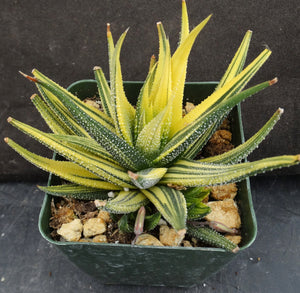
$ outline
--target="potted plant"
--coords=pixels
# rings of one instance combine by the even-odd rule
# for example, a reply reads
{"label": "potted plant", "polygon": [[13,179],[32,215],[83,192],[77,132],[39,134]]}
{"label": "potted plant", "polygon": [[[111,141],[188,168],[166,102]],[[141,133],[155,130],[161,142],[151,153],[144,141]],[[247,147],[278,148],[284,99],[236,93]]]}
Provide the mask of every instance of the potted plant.
{"label": "potted plant", "polygon": [[[87,81],[76,83],[66,90],[38,71],[33,69],[33,77],[23,74],[27,78],[35,83],[41,95],[33,95],[31,99],[53,133],[46,133],[10,117],[8,122],[66,159],[53,160],[39,156],[25,149],[9,138],[5,138],[6,143],[27,160],[50,173],[51,186],[39,187],[47,193],[40,216],[40,229],[43,236],[56,245],[84,270],[108,283],[190,286],[197,284],[230,260],[240,247],[212,229],[204,226],[202,219],[211,209],[203,202],[206,187],[240,181],[238,198],[243,222],[242,235],[244,239],[240,248],[245,249],[255,239],[256,227],[247,177],[276,168],[299,164],[299,155],[274,157],[252,162],[243,161],[251,151],[255,149],[275,125],[284,110],[278,109],[265,125],[252,137],[244,143],[242,129],[235,132],[239,146],[223,154],[206,158],[196,158],[199,152],[219,126],[222,120],[231,112],[232,118],[241,124],[239,103],[254,94],[276,83],[276,78],[245,89],[246,85],[272,53],[266,48],[260,55],[244,68],[251,35],[248,31],[220,83],[185,83],[186,70],[189,53],[197,36],[209,20],[210,16],[190,31],[185,1],[183,0],[180,42],[175,52],[171,57],[169,42],[161,23],[157,23],[159,39],[159,59],[151,58],[149,73],[144,83],[123,83],[120,62],[120,52],[127,31],[114,43],[109,25],[107,33],[109,57],[110,84],[106,79],[100,66],[94,68],[96,81]],[[134,231],[138,239],[142,232],[147,212],[149,225],[156,226],[161,216],[181,240],[187,235],[200,239],[213,247],[171,247],[128,245],[68,241],[60,242],[50,239],[49,219],[52,196],[66,196],[95,201],[99,208],[114,214],[126,215],[118,218],[121,228],[130,226],[128,215],[137,212]],[[101,111],[80,100],[95,94],[97,88],[103,111]],[[183,117],[182,111],[184,95],[198,105]],[[218,223],[218,229],[225,231],[230,228]],[[61,184],[54,175],[66,180],[68,184]],[[136,103],[131,104],[128,97],[137,97]],[[194,100],[197,96],[205,98],[202,102]]]}

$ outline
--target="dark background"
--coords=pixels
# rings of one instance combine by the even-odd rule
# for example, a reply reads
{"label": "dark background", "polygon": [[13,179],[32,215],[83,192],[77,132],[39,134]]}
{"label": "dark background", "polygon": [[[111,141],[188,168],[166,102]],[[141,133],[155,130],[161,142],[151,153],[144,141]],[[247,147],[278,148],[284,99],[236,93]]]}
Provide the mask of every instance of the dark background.
{"label": "dark background", "polygon": [[[251,179],[252,192],[258,224],[258,235],[253,245],[238,255],[233,262],[199,286],[190,289],[119,286],[107,286],[79,271],[54,247],[42,238],[37,229],[38,215],[44,194],[34,186],[38,182],[44,185],[48,175],[23,160],[0,139],[0,201],[0,293],[33,292],[177,292],[265,293],[298,292],[300,285],[299,262],[299,199],[300,167],[294,167],[281,170]],[[1,137],[9,136],[33,151],[51,156],[49,152],[6,123],[8,115],[42,129],[47,129],[28,98],[36,91],[35,86],[18,74],[19,69],[28,74],[35,67],[65,87],[79,79],[93,78],[93,66],[99,65],[108,73],[106,34],[106,23],[110,22],[115,40],[130,26],[121,55],[124,80],[145,80],[150,56],[158,51],[158,41],[155,23],[162,20],[174,51],[180,28],[181,0],[150,0],[128,1],[88,0],[82,1],[42,0],[0,0],[0,129]],[[299,99],[300,95],[299,52],[299,19],[300,5],[298,0],[255,0],[251,1],[231,0],[187,0],[191,27],[195,26],[212,12],[213,17],[198,38],[191,54],[188,70],[187,81],[214,81],[220,79],[245,33],[249,29],[254,30],[248,62],[257,56],[268,45],[274,53],[250,84],[265,81],[277,76],[280,82],[242,104],[243,118],[247,138],[260,128],[276,110],[279,106],[286,109],[282,119],[271,134],[251,156],[251,160],[274,155],[299,153]],[[17,184],[6,181],[26,181]]]}
{"label": "dark background", "polygon": [[[145,80],[150,56],[158,52],[158,39],[155,23],[161,20],[170,39],[172,51],[176,48],[180,28],[181,0],[97,1],[93,0],[83,1],[36,1],[0,0],[0,68],[1,72],[0,125],[1,137],[9,136],[34,151],[51,156],[49,152],[7,124],[6,118],[10,116],[39,128],[47,129],[28,98],[36,91],[35,86],[18,74],[19,69],[28,74],[35,67],[62,85],[67,86],[74,81],[93,77],[92,68],[96,65],[102,66],[108,77],[106,33],[106,23],[110,21],[115,41],[128,26],[130,29],[121,52],[121,58],[124,80]],[[299,2],[295,0],[288,1],[268,0],[270,1],[187,0],[191,29],[211,13],[213,17],[198,38],[192,51],[189,62],[187,81],[214,81],[220,79],[248,28],[254,31],[247,62],[253,59],[267,46],[272,49],[273,55],[250,83],[265,81],[277,76],[279,83],[243,103],[242,107],[246,138],[250,136],[263,125],[279,106],[286,110],[277,127],[252,156],[251,160],[274,155],[299,153],[299,94],[300,90],[299,59]],[[2,181],[12,180],[27,181],[45,180],[48,175],[25,161],[0,141],[0,172]],[[286,168],[275,174],[299,174],[300,167]]]}

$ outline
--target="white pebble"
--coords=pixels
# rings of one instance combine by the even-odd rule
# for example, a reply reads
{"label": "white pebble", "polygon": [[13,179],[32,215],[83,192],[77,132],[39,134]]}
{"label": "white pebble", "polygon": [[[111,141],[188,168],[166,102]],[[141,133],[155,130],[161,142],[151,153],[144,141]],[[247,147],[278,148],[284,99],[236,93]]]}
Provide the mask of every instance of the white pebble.
{"label": "white pebble", "polygon": [[115,197],[114,191],[113,193],[112,191],[108,193],[108,197],[113,198]]}

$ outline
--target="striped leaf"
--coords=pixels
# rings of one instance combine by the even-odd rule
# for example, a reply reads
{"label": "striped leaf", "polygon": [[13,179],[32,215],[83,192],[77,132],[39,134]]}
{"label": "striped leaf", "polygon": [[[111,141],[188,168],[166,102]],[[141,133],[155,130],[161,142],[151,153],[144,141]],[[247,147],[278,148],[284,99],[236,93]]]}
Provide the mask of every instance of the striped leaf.
{"label": "striped leaf", "polygon": [[210,19],[211,15],[210,15],[190,32],[188,36],[185,39],[179,46],[175,52],[172,57],[171,63],[172,69],[172,94],[170,98],[174,100],[174,111],[172,124],[171,129],[171,137],[176,133],[178,124],[181,124],[182,116],[182,112],[183,96],[187,65],[189,55],[196,38],[207,23]]}
{"label": "striped leaf", "polygon": [[187,187],[198,186],[204,186],[221,184],[225,184],[233,182],[237,182],[246,178],[247,177],[275,169],[299,164],[300,159],[300,155],[296,155],[294,156],[280,156],[268,158],[252,162],[249,162],[231,165],[227,165],[203,163],[195,161],[183,160],[179,161],[169,168],[167,172],[160,182],[162,184],[179,184]]}
{"label": "striped leaf", "polygon": [[45,133],[41,131],[14,119],[10,118],[9,123],[16,127],[20,130],[29,135],[57,153],[87,169],[88,170],[101,178],[114,184],[120,185],[122,187],[130,188],[134,188],[134,186],[131,182],[126,170],[122,167],[117,164],[115,164],[91,153],[87,152],[82,149],[77,148],[67,143],[62,141],[58,141],[55,137],[50,134]]}
{"label": "striped leaf", "polygon": [[[91,114],[90,107],[86,105],[67,91],[58,86],[36,71],[33,72],[38,78],[37,82],[43,84],[46,88],[46,86],[55,92],[58,92],[60,99],[66,106],[77,120],[94,138],[99,144],[115,157],[120,164],[125,167],[132,170],[143,169],[149,166],[148,160],[137,150],[132,147],[110,130],[111,126],[109,128],[105,127],[110,123],[110,119],[108,119],[106,124],[94,115]],[[39,76],[43,77],[44,81],[40,81]],[[49,84],[45,84],[46,80]]]}
{"label": "striped leaf", "polygon": [[153,84],[154,77],[156,73],[157,66],[157,62],[149,72],[145,82],[144,82],[143,86],[140,91],[137,101],[136,110],[135,122],[134,133],[135,140],[137,139],[138,135],[147,123],[146,118],[149,114],[149,112],[147,116],[146,112],[149,108],[149,99],[151,91]]}
{"label": "striped leaf", "polygon": [[207,199],[210,193],[210,189],[209,189],[205,187],[193,187],[195,188],[190,188],[186,190],[182,191],[185,197],[187,204],[188,214],[187,218],[190,220],[193,220],[202,218],[211,211],[210,207],[209,207],[202,202],[206,197]]}
{"label": "striped leaf", "polygon": [[105,208],[106,209],[113,213],[119,213],[121,214],[133,212],[137,210],[142,206],[146,205],[149,202],[147,198],[138,190],[135,190],[131,191],[121,191],[117,196],[117,197],[111,200],[106,203]]}
{"label": "striped leaf", "polygon": [[[73,109],[69,107],[70,103],[74,104],[79,109],[94,120],[105,127],[111,131],[114,131],[114,127],[112,119],[102,112],[94,107],[87,104],[83,102],[78,98],[67,90],[60,86],[56,83],[38,71],[35,68],[32,72],[37,79],[37,83],[41,85],[45,89],[57,97],[61,102],[70,112],[74,117],[76,119],[77,119]],[[81,126],[85,128],[84,125]]]}
{"label": "striped leaf", "polygon": [[172,114],[172,107],[166,107],[166,109],[160,113],[147,124],[142,130],[139,134],[136,141],[136,147],[142,152],[147,155],[148,159],[154,158],[158,155],[160,150],[164,147],[167,141],[168,131],[170,123],[170,119]]}
{"label": "striped leaf", "polygon": [[160,179],[164,176],[167,171],[167,168],[149,168],[135,173],[128,171],[129,176],[134,184],[136,186],[141,189],[147,189],[153,186],[160,181]]}
{"label": "striped leaf", "polygon": [[90,136],[86,130],[81,126],[80,126],[74,118],[69,111],[61,102],[56,96],[46,89],[37,83],[36,85],[43,98],[52,110],[60,119],[66,125],[64,126],[68,128],[68,132],[71,134],[75,134],[79,136],[81,136],[90,137]]}
{"label": "striped leaf", "polygon": [[112,118],[114,117],[114,106],[111,100],[111,94],[110,89],[104,74],[101,68],[102,67],[95,66],[94,69],[95,81],[96,79],[98,91],[102,106],[103,106],[103,110],[105,114]]}
{"label": "striped leaf", "polygon": [[186,226],[187,211],[185,198],[182,193],[178,190],[173,189],[165,186],[155,186],[148,189],[141,190],[144,194],[155,206],[160,213],[161,213],[165,220],[171,224],[173,228],[180,232],[182,231],[184,233]]}
{"label": "striped leaf", "polygon": [[89,187],[75,184],[62,184],[64,185],[42,186],[38,186],[39,189],[48,194],[50,194],[54,196],[60,196],[73,198],[81,200],[97,200],[95,199],[103,200],[108,198],[108,191],[106,190],[94,188]]}
{"label": "striped leaf", "polygon": [[220,123],[219,121],[221,121],[224,119],[219,119],[221,120],[216,121],[209,126],[203,133],[203,134],[196,139],[183,153],[181,156],[182,158],[189,159],[194,159],[196,156],[206,144],[210,138],[217,129]]}
{"label": "striped leaf", "polygon": [[264,126],[254,135],[244,143],[225,153],[215,156],[199,160],[201,162],[207,163],[226,164],[230,164],[237,163],[241,161],[245,158],[254,150],[258,147],[258,146],[265,138],[270,132],[278,121],[283,112],[283,109],[279,108]]}
{"label": "striped leaf", "polygon": [[[252,32],[248,31],[245,35],[241,44],[230,64],[218,85],[215,90],[215,91],[221,88],[227,82],[228,82],[242,71],[246,58],[251,38]],[[215,122],[206,130],[204,134],[195,141],[193,145],[192,145],[184,152],[183,157],[189,159],[193,159],[206,143],[217,128],[223,119],[219,119],[221,120]]]}
{"label": "striped leaf", "polygon": [[57,161],[39,156],[25,149],[19,145],[9,138],[5,138],[5,142],[17,152],[24,158],[31,163],[40,168],[44,170],[76,184],[82,185],[86,186],[100,189],[115,190],[120,190],[121,187],[108,182],[103,181],[97,176],[76,164],[72,162],[62,161]]}
{"label": "striped leaf", "polygon": [[42,99],[42,98],[35,94],[31,98],[31,100],[36,108],[39,112],[46,123],[53,132],[53,133],[58,134],[70,134],[72,133],[58,117],[52,110]]}
{"label": "striped leaf", "polygon": [[202,103],[197,106],[184,117],[180,126],[179,124],[179,128],[182,128],[194,121],[199,117],[203,116],[207,112],[213,109],[217,109],[219,104],[223,101],[230,99],[234,96],[241,91],[253,76],[259,69],[269,57],[272,51],[265,49],[259,56],[240,73],[236,77],[232,79],[228,82],[221,88],[213,93],[212,95],[205,99]]}
{"label": "striped leaf", "polygon": [[231,80],[237,75],[241,72],[244,66],[250,42],[251,41],[252,31],[247,31],[247,32],[244,37],[240,46],[222,78],[221,79],[216,89],[217,90],[224,86],[225,84]]}
{"label": "striped leaf", "polygon": [[114,78],[115,83],[113,87],[114,91],[113,90],[111,94],[114,101],[115,99],[115,110],[116,114],[115,119],[115,125],[117,132],[129,145],[133,146],[133,129],[135,113],[135,109],[128,101],[124,91],[120,60],[120,50],[127,32],[126,30],[121,36],[116,45],[113,58],[113,62],[115,65],[115,80]]}
{"label": "striped leaf", "polygon": [[182,8],[181,25],[180,42],[179,44],[182,44],[188,36],[189,34],[189,22],[187,8],[185,0],[183,0],[182,3]]}
{"label": "striped leaf", "polygon": [[159,40],[160,47],[159,48],[159,58],[156,73],[154,78],[153,85],[149,99],[149,103],[153,106],[151,108],[153,109],[152,116],[147,117],[147,121],[149,121],[153,118],[165,108],[168,103],[169,97],[171,94],[171,56],[169,40],[167,39],[162,23],[158,22],[157,25]]}
{"label": "striped leaf", "polygon": [[112,60],[114,51],[114,43],[112,34],[110,29],[110,25],[111,24],[107,23],[107,38],[108,48],[109,64],[110,80],[112,81],[114,77],[113,76],[114,69],[113,68],[113,64]]}
{"label": "striped leaf", "polygon": [[195,227],[191,225],[188,225],[188,228],[187,233],[192,237],[194,237],[210,245],[214,246],[218,248],[222,248],[228,251],[235,253],[239,250],[239,247],[235,244],[216,231],[206,227]]}
{"label": "striped leaf", "polygon": [[72,145],[74,145],[80,148],[96,155],[99,157],[111,162],[115,164],[119,163],[112,157],[110,153],[109,153],[94,140],[90,138],[80,137],[72,135],[50,135],[54,138],[61,142],[66,142]]}
{"label": "striped leaf", "polygon": [[[224,100],[219,104],[217,109],[212,108],[193,122],[177,133],[170,141],[165,147],[161,153],[153,162],[154,165],[158,167],[165,166],[170,163],[182,156],[183,153],[192,145],[193,145],[198,138],[207,132],[207,131],[216,121],[220,121],[220,119],[226,115],[233,107],[250,96],[273,84],[273,81],[267,81],[252,87],[239,93],[235,95],[229,99]],[[196,145],[200,148],[205,145],[206,140],[202,140],[203,145]]]}

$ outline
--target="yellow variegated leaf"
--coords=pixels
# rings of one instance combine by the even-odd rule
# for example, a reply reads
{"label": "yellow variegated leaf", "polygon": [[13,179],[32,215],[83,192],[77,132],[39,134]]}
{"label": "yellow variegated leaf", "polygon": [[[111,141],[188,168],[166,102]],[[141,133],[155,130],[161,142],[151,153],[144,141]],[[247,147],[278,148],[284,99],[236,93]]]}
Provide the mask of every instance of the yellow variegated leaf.
{"label": "yellow variegated leaf", "polygon": [[95,199],[103,200],[108,198],[108,190],[99,189],[75,184],[63,184],[63,185],[41,186],[37,186],[38,188],[48,194],[55,195],[53,196],[58,196],[69,197],[82,200],[97,200]]}
{"label": "yellow variegated leaf", "polygon": [[171,98],[174,99],[174,112],[172,124],[171,129],[171,135],[174,135],[180,122],[182,118],[182,110],[183,96],[184,86],[186,75],[186,71],[189,54],[197,36],[204,27],[209,20],[211,15],[195,27],[180,45],[175,52],[172,57],[172,93]]}
{"label": "yellow variegated leaf", "polygon": [[173,189],[165,186],[155,186],[148,189],[141,190],[144,194],[155,206],[160,213],[161,213],[165,220],[169,222],[173,227],[175,229],[180,233],[185,233],[187,212],[186,202],[183,194],[178,190]]}
{"label": "yellow variegated leaf", "polygon": [[111,94],[109,86],[102,70],[101,67],[95,66],[94,69],[95,78],[97,83],[98,91],[102,106],[103,106],[103,110],[109,117],[113,118],[114,116],[114,105],[111,100]]}
{"label": "yellow variegated leaf", "polygon": [[129,145],[133,146],[133,127],[134,123],[135,111],[134,107],[129,103],[126,97],[123,86],[123,82],[121,69],[120,58],[120,50],[127,32],[126,30],[121,36],[116,45],[114,52],[113,62],[115,65],[115,83],[114,88],[115,92],[112,92],[112,95],[115,95],[115,104],[116,118],[115,125],[118,132],[124,139]]}
{"label": "yellow variegated leaf", "polygon": [[72,146],[76,145],[78,149],[86,150],[86,151],[94,154],[102,158],[115,164],[119,164],[118,163],[113,156],[102,147],[94,140],[90,138],[81,137],[73,135],[51,135],[51,137],[52,137],[63,143],[64,142],[66,142]]}
{"label": "yellow variegated leaf", "polygon": [[[157,22],[157,26],[159,38],[159,58],[157,64],[153,81],[151,88],[151,92],[148,98],[148,108],[145,113],[146,115],[145,119],[147,123],[152,120],[154,116],[164,108],[168,99],[169,87],[169,80],[170,72],[169,74],[170,67],[168,59],[169,59],[170,50],[169,46],[169,42],[167,39],[161,22]],[[159,107],[154,103],[157,103],[158,99],[162,99],[161,100]],[[165,105],[161,108],[161,104]]]}
{"label": "yellow variegated leaf", "polygon": [[138,188],[143,189],[147,189],[153,186],[164,176],[167,171],[167,168],[148,168],[135,173],[128,171],[128,173],[132,181]]}
{"label": "yellow variegated leaf", "polygon": [[204,113],[216,105],[216,104],[225,99],[228,99],[241,90],[246,84],[253,76],[269,57],[272,51],[265,49],[260,55],[239,74],[228,82],[221,88],[213,93],[212,95],[207,98],[200,104],[191,111],[183,118],[182,123],[179,127],[179,129],[184,127],[194,121]]}
{"label": "yellow variegated leaf", "polygon": [[80,109],[96,121],[100,123],[108,129],[113,132],[114,132],[113,120],[104,113],[94,107],[87,104],[83,102],[78,98],[74,95],[44,75],[35,69],[32,71],[33,75],[37,78],[37,83],[42,85],[44,89],[50,92],[54,95],[59,99],[63,96],[76,105]]}
{"label": "yellow variegated leaf", "polygon": [[121,213],[121,214],[133,212],[137,210],[142,206],[147,204],[149,202],[146,196],[138,190],[134,190],[132,191],[122,191],[113,199],[107,202],[105,206],[106,209],[114,213]]}
{"label": "yellow variegated leaf", "polygon": [[182,9],[181,26],[180,43],[181,44],[183,43],[188,36],[189,34],[189,22],[187,8],[185,0],[183,0],[182,3]]}
{"label": "yellow variegated leaf", "polygon": [[36,94],[30,97],[31,100],[51,130],[56,134],[74,134],[74,132],[68,129],[65,125],[45,102]]}
{"label": "yellow variegated leaf", "polygon": [[165,175],[160,182],[162,184],[179,184],[187,187],[225,184],[233,182],[237,182],[247,177],[262,173],[269,170],[295,165],[300,163],[300,155],[296,155],[294,156],[280,156],[268,158],[256,161],[230,165],[212,164],[186,160],[180,160],[170,167]]}
{"label": "yellow variegated leaf", "polygon": [[160,50],[163,50],[159,57],[159,61],[157,74],[158,74],[161,66],[161,75],[157,90],[151,92],[150,101],[152,105],[153,109],[153,114],[152,112],[153,117],[154,117],[163,110],[166,106],[168,102],[171,91],[171,58],[170,45],[168,40],[166,37],[162,24],[158,24],[159,40],[160,44]]}
{"label": "yellow variegated leaf", "polygon": [[64,161],[57,161],[39,156],[25,149],[10,139],[5,137],[5,142],[23,157],[31,163],[45,171],[52,173],[62,178],[74,183],[95,188],[111,190],[118,190],[122,189],[121,187],[108,182],[102,180],[97,176],[76,164],[72,162]]}
{"label": "yellow variegated leaf", "polygon": [[149,99],[153,83],[153,82],[157,67],[157,63],[156,63],[149,72],[145,82],[143,86],[140,91],[137,103],[137,107],[135,121],[135,129],[134,127],[135,139],[136,139],[138,135],[147,123],[146,121],[146,117],[150,117],[153,110],[149,111],[150,107]]}
{"label": "yellow variegated leaf", "polygon": [[9,123],[16,127],[20,130],[34,138],[45,145],[49,148],[65,157],[66,158],[76,163],[105,180],[123,187],[130,188],[134,188],[134,186],[131,182],[126,170],[118,164],[106,160],[92,153],[86,151],[82,148],[79,148],[75,146],[62,141],[57,140],[54,136],[43,132],[30,126],[9,117]]}
{"label": "yellow variegated leaf", "polygon": [[111,82],[112,80],[112,75],[114,70],[113,69],[113,62],[112,62],[114,51],[114,43],[112,35],[110,28],[110,24],[108,22],[107,24],[107,34],[108,50],[109,62],[110,78]]}
{"label": "yellow variegated leaf", "polygon": [[245,35],[240,46],[231,62],[222,78],[219,83],[215,90],[217,90],[223,86],[223,85],[231,80],[238,74],[242,71],[246,58],[251,38],[253,32],[249,30]]}
{"label": "yellow variegated leaf", "polygon": [[49,106],[64,123],[65,125],[69,130],[70,134],[75,134],[81,136],[90,137],[89,133],[80,125],[76,122],[74,118],[69,111],[55,95],[42,86],[38,84],[36,84],[39,91],[46,102]]}
{"label": "yellow variegated leaf", "polygon": [[160,113],[147,124],[139,134],[137,138],[136,145],[136,147],[142,151],[144,153],[150,158],[158,153],[161,147],[162,139],[162,129],[166,110]]}

